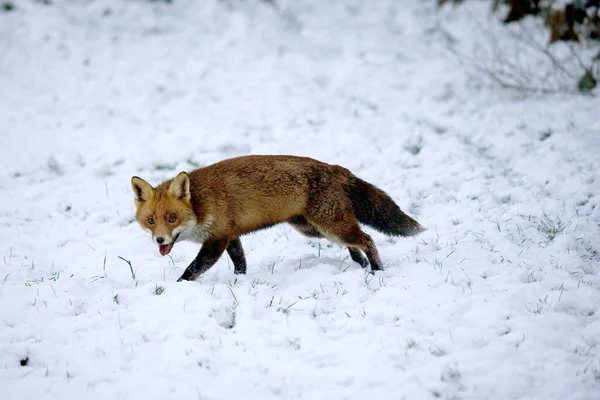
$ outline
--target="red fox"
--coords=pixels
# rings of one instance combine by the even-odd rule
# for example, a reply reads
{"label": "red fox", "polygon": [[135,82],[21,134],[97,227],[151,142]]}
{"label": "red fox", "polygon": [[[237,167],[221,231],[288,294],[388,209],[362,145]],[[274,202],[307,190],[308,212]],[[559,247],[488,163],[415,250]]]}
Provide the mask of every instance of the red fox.
{"label": "red fox", "polygon": [[202,244],[200,251],[178,281],[195,279],[212,267],[225,250],[234,264],[234,274],[246,274],[246,261],[240,239],[242,235],[281,223],[288,223],[302,234],[311,237],[323,237],[348,247],[351,259],[365,268],[370,265],[372,271],[382,270],[382,264],[372,238],[361,230],[360,222],[388,235],[399,236],[413,236],[424,230],[421,225],[402,211],[387,194],[373,185],[355,176],[347,169],[308,158],[293,156],[245,156],[228,159],[187,173],[183,172],[154,188],[141,178],[134,176],[131,181],[137,210],[136,219],[143,228],[150,231],[161,255],[167,255],[178,240],[187,240]]}

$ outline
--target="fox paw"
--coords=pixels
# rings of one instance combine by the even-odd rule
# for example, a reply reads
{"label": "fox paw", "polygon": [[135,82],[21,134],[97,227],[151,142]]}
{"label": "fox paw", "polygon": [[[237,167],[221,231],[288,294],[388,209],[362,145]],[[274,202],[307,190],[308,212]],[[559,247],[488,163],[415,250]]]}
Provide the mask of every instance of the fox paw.
{"label": "fox paw", "polygon": [[191,273],[190,273],[186,270],[182,275],[177,281],[177,282],[186,281],[190,281],[194,280],[195,276]]}

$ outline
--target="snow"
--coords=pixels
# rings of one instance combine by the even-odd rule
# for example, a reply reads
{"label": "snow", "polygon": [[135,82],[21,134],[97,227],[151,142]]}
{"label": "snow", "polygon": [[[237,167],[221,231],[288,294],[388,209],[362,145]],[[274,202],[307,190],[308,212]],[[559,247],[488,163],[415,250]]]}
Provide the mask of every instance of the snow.
{"label": "snow", "polygon": [[[434,1],[278,1],[276,7],[261,1],[56,1],[50,5],[20,0],[14,12],[0,13],[0,138],[0,389],[2,399],[227,399],[241,397],[252,399],[597,399],[600,392],[600,212],[599,203],[600,125],[598,97],[567,93],[525,94],[500,88],[464,66],[448,48],[449,37],[463,54],[485,42],[472,18],[501,31],[505,29],[489,11],[488,2],[466,2],[461,6],[436,9]],[[346,249],[323,240],[306,239],[284,224],[242,238],[248,264],[247,276],[234,276],[232,262],[225,256],[196,282],[174,282],[198,252],[198,245],[179,242],[165,259],[135,220],[130,178],[136,174],[154,184],[185,170],[242,154],[297,154],[339,164],[388,192],[401,207],[429,229],[414,239],[389,238],[368,229],[377,243],[386,271],[370,276],[349,259]]]}

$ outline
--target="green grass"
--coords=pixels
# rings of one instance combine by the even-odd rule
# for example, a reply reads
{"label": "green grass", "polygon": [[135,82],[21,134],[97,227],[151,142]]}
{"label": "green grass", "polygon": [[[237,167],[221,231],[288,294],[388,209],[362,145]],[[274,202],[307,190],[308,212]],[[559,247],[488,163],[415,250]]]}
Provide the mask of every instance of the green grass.
{"label": "green grass", "polygon": [[533,220],[537,230],[546,238],[548,243],[552,241],[559,235],[563,233],[565,229],[565,225],[558,217],[554,220],[549,217],[544,213],[542,218],[538,220]]}
{"label": "green grass", "polygon": [[107,278],[106,269],[106,251],[105,253],[103,263],[103,274],[101,275],[94,276],[91,281],[92,283],[98,280],[104,279]]}
{"label": "green grass", "polygon": [[294,302],[286,306],[281,306],[276,310],[280,312],[281,312],[285,314],[289,314],[293,309],[292,307],[299,302],[297,301]]}
{"label": "green grass", "polygon": [[130,269],[131,274],[132,278],[132,280],[136,280],[136,275],[134,269],[133,269],[131,261],[124,258],[125,257],[119,256],[117,257],[127,263]]}

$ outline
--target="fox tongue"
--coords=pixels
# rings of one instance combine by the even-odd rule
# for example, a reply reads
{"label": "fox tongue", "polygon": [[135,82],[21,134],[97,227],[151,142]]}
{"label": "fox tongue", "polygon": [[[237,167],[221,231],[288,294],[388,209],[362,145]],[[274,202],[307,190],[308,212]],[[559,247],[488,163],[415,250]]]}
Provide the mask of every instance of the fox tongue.
{"label": "fox tongue", "polygon": [[163,256],[167,255],[170,251],[172,247],[172,244],[167,244],[169,245],[159,245],[159,251],[162,256]]}
{"label": "fox tongue", "polygon": [[178,238],[179,238],[179,234],[177,234],[170,242],[169,244],[160,244],[159,247],[159,251],[162,256],[167,256],[165,255],[169,254]]}

